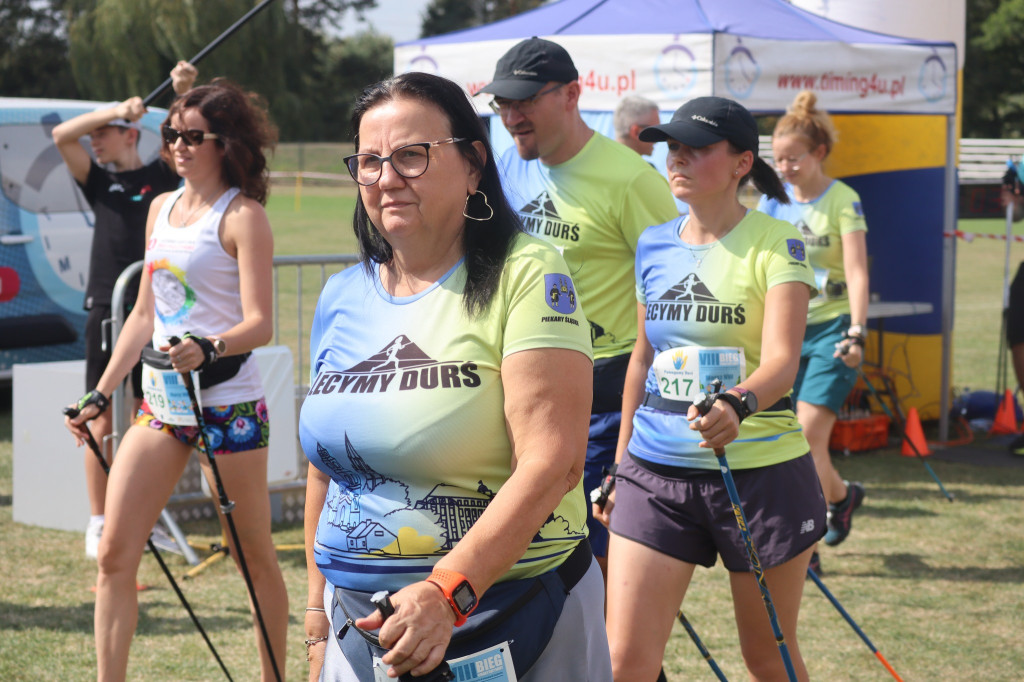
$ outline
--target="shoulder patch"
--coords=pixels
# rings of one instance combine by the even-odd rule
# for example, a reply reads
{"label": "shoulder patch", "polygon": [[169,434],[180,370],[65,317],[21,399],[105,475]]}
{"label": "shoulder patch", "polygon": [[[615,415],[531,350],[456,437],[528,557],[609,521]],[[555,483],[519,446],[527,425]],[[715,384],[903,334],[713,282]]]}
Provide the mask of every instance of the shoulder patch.
{"label": "shoulder patch", "polygon": [[545,297],[547,305],[556,312],[567,315],[573,313],[577,306],[577,300],[573,282],[568,276],[560,273],[550,273],[544,275],[545,281]]}
{"label": "shoulder patch", "polygon": [[803,241],[798,239],[787,239],[787,247],[789,255],[796,259],[798,261],[804,261],[806,257],[805,250],[805,246]]}

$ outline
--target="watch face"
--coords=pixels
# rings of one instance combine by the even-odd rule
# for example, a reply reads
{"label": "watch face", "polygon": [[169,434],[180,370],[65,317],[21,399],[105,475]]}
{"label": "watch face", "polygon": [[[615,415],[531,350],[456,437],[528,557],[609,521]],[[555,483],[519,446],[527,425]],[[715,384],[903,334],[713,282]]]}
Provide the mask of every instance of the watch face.
{"label": "watch face", "polygon": [[218,355],[223,354],[226,350],[226,343],[220,338],[216,338],[213,343],[214,348]]}
{"label": "watch face", "polygon": [[452,598],[460,612],[467,615],[476,605],[477,601],[477,597],[469,583],[464,581],[457,586],[452,592]]}
{"label": "watch face", "polygon": [[758,411],[758,402],[755,394],[749,391],[745,391],[742,397],[750,415]]}

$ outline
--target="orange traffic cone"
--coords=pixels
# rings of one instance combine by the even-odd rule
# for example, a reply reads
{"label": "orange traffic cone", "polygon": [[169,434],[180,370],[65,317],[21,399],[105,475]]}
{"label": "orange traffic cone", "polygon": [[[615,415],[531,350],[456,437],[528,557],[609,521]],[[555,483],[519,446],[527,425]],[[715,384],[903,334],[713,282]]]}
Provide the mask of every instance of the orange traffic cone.
{"label": "orange traffic cone", "polygon": [[915,407],[910,407],[908,413],[905,426],[905,438],[902,444],[901,454],[905,456],[909,456],[913,457],[919,455],[924,456],[932,454],[924,435],[919,415]]}
{"label": "orange traffic cone", "polygon": [[1016,416],[1016,404],[1011,389],[1006,389],[1004,396],[996,412],[994,420],[989,432],[990,435],[1015,434],[1019,432]]}

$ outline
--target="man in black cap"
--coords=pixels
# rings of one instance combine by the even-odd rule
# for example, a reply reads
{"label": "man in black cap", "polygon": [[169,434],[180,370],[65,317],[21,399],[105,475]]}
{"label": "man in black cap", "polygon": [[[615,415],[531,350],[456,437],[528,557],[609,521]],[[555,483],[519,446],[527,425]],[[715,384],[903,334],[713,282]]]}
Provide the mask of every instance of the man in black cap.
{"label": "man in black cap", "polygon": [[[554,42],[534,37],[516,44],[498,61],[493,81],[479,91],[495,96],[490,104],[514,139],[515,149],[506,151],[500,160],[511,205],[519,211],[527,231],[558,246],[573,274],[577,294],[589,320],[594,351],[594,395],[584,482],[586,491],[599,487],[603,469],[613,464],[618,440],[623,385],[628,362],[636,336],[637,314],[633,268],[637,240],[644,229],[679,215],[665,179],[633,151],[592,130],[583,120],[578,108],[581,91],[577,70],[566,50]],[[590,541],[603,570],[606,565],[607,529],[589,517]]]}

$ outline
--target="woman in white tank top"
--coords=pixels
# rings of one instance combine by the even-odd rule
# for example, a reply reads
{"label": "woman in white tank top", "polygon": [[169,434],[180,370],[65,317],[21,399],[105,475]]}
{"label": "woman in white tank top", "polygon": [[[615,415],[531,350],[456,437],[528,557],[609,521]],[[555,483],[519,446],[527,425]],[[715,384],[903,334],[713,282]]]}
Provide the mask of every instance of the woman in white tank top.
{"label": "woman in white tank top", "polygon": [[[272,277],[273,239],[265,211],[268,177],[263,151],[275,138],[264,111],[248,93],[220,79],[192,89],[173,103],[164,125],[162,153],[185,181],[182,189],[155,198],[148,216],[146,261],[137,304],[126,321],[107,367],[93,391],[79,402],[80,416],[66,421],[80,446],[84,441],[86,420],[97,417],[111,392],[123,381],[147,344],[168,352],[173,372],[200,370],[203,413],[225,492],[236,505],[232,515],[279,671],[284,672],[288,604],[287,594],[270,533],[270,508],[266,474],[269,425],[258,369],[248,353],[271,340],[272,308],[270,289],[262,285]],[[147,399],[117,451],[107,487],[104,530],[99,546],[95,631],[99,680],[124,680],[138,610],[135,581],[146,539],[185,467],[192,448],[201,446],[197,426],[174,425],[174,416],[163,411],[153,382],[147,385]],[[255,628],[263,681],[276,679],[259,627]],[[212,475],[205,455],[199,458],[209,481]],[[171,335],[185,340],[170,348]]]}

